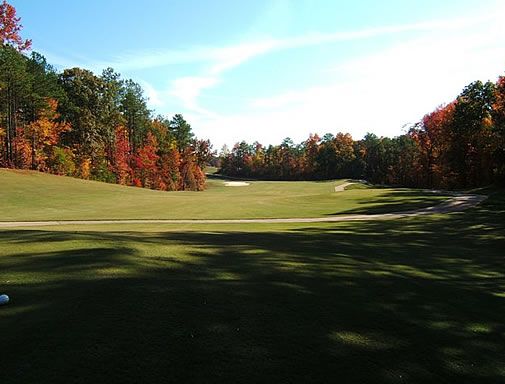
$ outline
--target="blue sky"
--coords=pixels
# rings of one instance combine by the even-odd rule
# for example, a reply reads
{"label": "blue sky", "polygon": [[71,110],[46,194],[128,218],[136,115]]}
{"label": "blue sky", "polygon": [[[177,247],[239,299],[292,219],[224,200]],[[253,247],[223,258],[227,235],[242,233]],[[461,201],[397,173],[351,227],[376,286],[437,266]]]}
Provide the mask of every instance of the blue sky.
{"label": "blue sky", "polygon": [[309,133],[350,132],[356,140],[369,131],[379,135],[394,136],[403,133],[405,125],[412,124],[440,104],[450,101],[472,80],[494,80],[505,73],[505,2],[480,0],[434,1],[335,1],[284,0],[224,1],[139,1],[117,0],[57,1],[11,0],[22,20],[24,37],[33,39],[33,49],[45,55],[48,61],[59,68],[78,66],[93,70],[97,74],[109,66],[143,86],[151,108],[164,116],[182,112],[200,138],[210,138],[216,148],[242,140],[274,144],[289,136],[297,143],[308,137]]}

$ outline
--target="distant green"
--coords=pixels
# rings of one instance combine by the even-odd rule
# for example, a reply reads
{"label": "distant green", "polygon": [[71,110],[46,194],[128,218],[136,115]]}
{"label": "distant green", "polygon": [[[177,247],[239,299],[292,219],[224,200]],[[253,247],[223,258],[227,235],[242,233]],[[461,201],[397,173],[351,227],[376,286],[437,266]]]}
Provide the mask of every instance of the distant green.
{"label": "distant green", "polygon": [[89,181],[34,172],[0,169],[0,221],[19,220],[128,219],[200,219],[268,218],[311,217],[355,213],[375,213],[407,210],[436,204],[446,197],[417,190],[406,189],[362,188],[352,188],[344,192],[335,192],[334,187],[346,180],[318,182],[283,182],[251,181],[249,186],[237,187],[227,187],[222,179],[208,179],[208,190],[201,192],[167,192]]}

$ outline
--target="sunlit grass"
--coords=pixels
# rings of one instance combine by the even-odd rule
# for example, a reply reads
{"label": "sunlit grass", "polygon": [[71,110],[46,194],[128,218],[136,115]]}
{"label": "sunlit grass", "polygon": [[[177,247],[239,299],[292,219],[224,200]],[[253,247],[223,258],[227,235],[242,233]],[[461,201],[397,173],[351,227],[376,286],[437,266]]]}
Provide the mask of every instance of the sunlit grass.
{"label": "sunlit grass", "polygon": [[399,342],[393,343],[390,336],[386,337],[382,335],[373,334],[369,335],[361,334],[356,332],[348,331],[336,331],[330,334],[330,339],[342,344],[348,346],[370,350],[385,350],[393,348],[398,346]]}
{"label": "sunlit grass", "polygon": [[207,191],[199,192],[166,192],[95,182],[28,171],[17,171],[0,169],[0,221],[19,220],[35,221],[41,220],[142,219],[211,219],[316,217],[350,213],[376,213],[407,210],[434,205],[447,198],[417,190],[401,189],[350,189],[343,192],[335,192],[334,187],[346,180],[319,182],[278,182],[254,181],[247,187],[226,187],[222,179],[209,179]]}

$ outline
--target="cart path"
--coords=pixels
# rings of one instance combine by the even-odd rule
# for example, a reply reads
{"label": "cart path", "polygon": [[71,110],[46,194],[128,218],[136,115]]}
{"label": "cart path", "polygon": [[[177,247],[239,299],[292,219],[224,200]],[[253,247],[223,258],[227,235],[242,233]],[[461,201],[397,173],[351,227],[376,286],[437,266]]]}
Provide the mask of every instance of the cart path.
{"label": "cart path", "polygon": [[444,202],[434,206],[408,211],[378,214],[356,214],[308,218],[265,218],[243,219],[136,219],[98,220],[63,220],[41,221],[8,221],[0,222],[0,228],[51,226],[74,225],[124,224],[235,224],[258,223],[308,223],[331,222],[354,221],[383,220],[393,220],[424,215],[460,212],[473,207],[485,200],[487,196],[482,195],[460,194],[456,194]]}
{"label": "cart path", "polygon": [[347,186],[354,184],[356,183],[352,182],[347,182],[342,184],[341,184],[334,187],[335,192],[343,192]]}

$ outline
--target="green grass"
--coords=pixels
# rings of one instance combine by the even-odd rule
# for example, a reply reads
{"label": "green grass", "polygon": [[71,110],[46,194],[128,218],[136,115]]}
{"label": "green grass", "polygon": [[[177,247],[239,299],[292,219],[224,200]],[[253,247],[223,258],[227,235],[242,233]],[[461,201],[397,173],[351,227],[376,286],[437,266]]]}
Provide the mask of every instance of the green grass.
{"label": "green grass", "polygon": [[250,186],[242,187],[226,187],[221,179],[208,179],[208,190],[201,192],[166,192],[88,181],[33,172],[0,169],[0,220],[5,221],[16,220],[26,221],[47,220],[127,219],[206,219],[317,217],[321,216],[354,213],[378,213],[413,209],[433,205],[440,202],[444,197],[417,190],[401,189],[351,189],[347,191],[335,193],[333,188],[346,180],[322,182],[274,182],[252,181]]}
{"label": "green grass", "polygon": [[[499,383],[505,381],[505,212],[505,192],[492,190],[490,198],[477,208],[461,213],[417,217],[395,221],[373,221],[314,224],[124,225],[66,226],[19,230],[0,230],[0,293],[9,293],[12,303],[0,308],[0,383],[183,383],[227,383],[250,382],[307,383],[335,382],[352,383]],[[380,198],[369,203],[380,206]]]}

